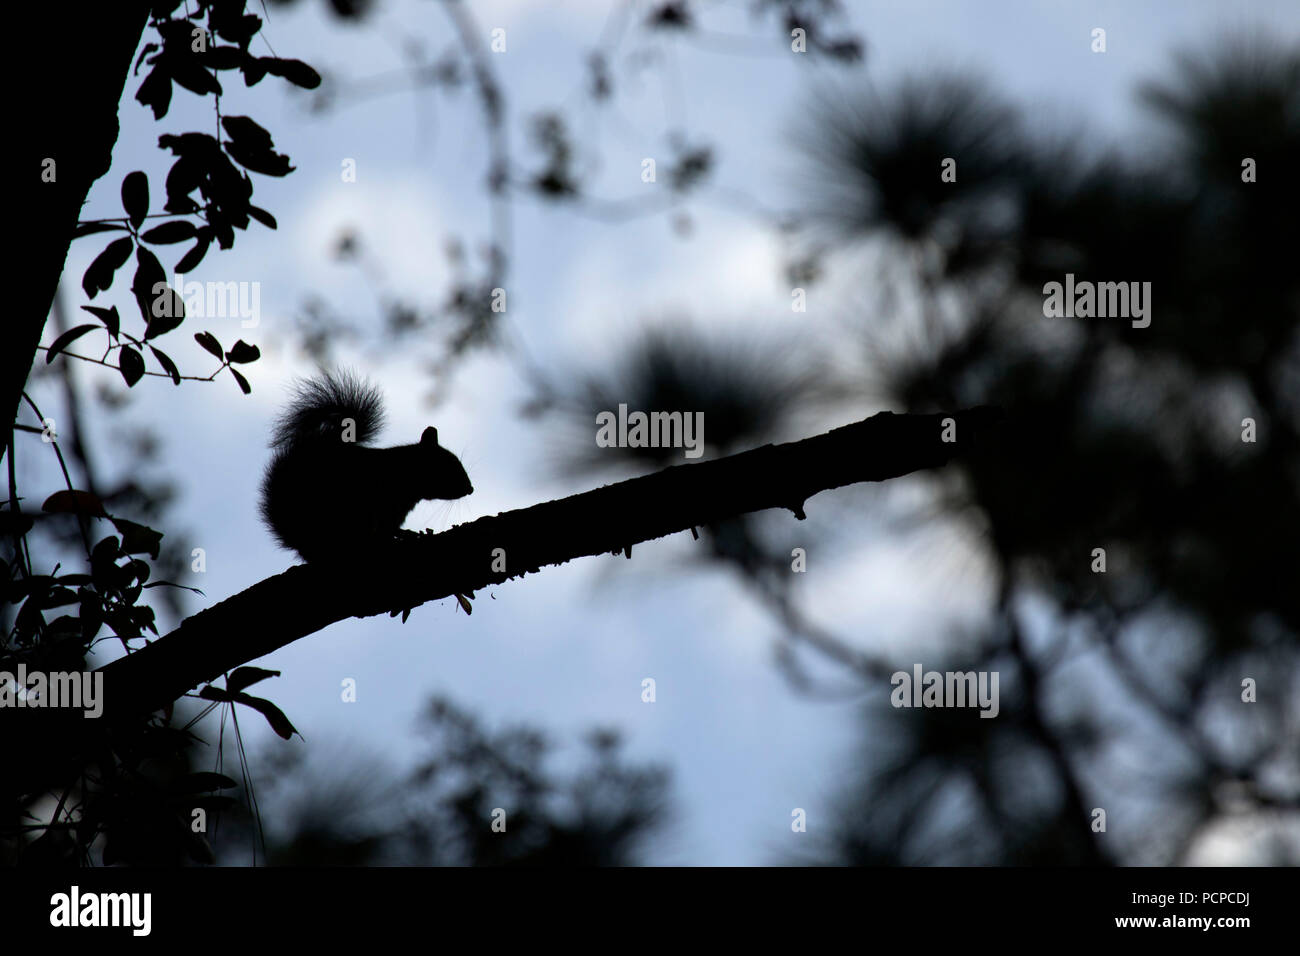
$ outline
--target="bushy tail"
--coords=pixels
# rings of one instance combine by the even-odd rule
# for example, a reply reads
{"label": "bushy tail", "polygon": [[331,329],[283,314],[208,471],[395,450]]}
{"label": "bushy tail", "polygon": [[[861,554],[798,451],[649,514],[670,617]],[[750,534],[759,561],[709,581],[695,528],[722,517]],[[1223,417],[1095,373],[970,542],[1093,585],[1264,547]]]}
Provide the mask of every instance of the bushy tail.
{"label": "bushy tail", "polygon": [[271,443],[272,448],[286,449],[298,443],[323,438],[336,440],[341,436],[345,418],[355,421],[355,441],[359,444],[369,443],[379,432],[384,424],[383,401],[381,391],[349,371],[323,372],[311,379],[298,383],[293,397],[273,428]]}

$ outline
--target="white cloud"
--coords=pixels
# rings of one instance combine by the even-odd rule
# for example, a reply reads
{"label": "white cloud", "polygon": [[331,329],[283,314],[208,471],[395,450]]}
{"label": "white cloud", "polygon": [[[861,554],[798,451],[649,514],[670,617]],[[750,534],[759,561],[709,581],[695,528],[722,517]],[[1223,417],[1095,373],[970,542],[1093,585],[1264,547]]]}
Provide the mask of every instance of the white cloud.
{"label": "white cloud", "polygon": [[[785,327],[790,314],[788,291],[780,281],[780,249],[770,233],[744,220],[711,216],[697,220],[694,236],[684,240],[664,240],[662,217],[645,226],[610,228],[587,247],[586,254],[576,256],[563,287],[573,291],[568,306],[556,319],[561,323],[557,333],[566,344],[588,351],[610,348],[626,342],[629,330],[640,328],[643,320],[682,314],[712,326],[739,325],[751,332],[766,323]],[[648,230],[661,233],[648,238]]]}
{"label": "white cloud", "polygon": [[354,274],[340,268],[332,252],[344,231],[354,229],[364,244],[366,256],[381,266],[386,285],[398,294],[421,295],[426,301],[440,295],[448,280],[443,250],[446,227],[439,215],[440,202],[429,184],[408,167],[398,171],[370,170],[355,183],[325,180],[318,181],[291,222],[295,268],[301,272],[304,283],[317,290],[344,281],[353,284]]}

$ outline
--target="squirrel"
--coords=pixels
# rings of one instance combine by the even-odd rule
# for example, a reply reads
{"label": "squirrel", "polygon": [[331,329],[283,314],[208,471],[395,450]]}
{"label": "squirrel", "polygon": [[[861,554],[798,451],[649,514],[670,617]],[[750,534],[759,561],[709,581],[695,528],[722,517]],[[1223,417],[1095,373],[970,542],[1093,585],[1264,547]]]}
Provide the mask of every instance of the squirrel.
{"label": "squirrel", "polygon": [[261,485],[260,515],[278,542],[310,563],[344,559],[364,548],[393,540],[415,503],[428,499],[459,499],[474,491],[460,459],[438,444],[437,429],[426,427],[418,443],[388,447],[368,447],[384,424],[383,396],[378,389],[349,372],[325,372],[298,385],[294,396],[275,424],[271,441],[273,453]]}

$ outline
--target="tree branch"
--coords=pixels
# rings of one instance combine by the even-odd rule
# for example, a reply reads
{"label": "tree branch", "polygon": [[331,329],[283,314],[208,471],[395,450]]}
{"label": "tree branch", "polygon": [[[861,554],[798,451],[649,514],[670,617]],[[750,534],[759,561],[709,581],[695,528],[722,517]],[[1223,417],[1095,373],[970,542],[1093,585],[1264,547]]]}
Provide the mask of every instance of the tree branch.
{"label": "tree branch", "polygon": [[[77,749],[75,739],[130,716],[157,711],[197,686],[344,618],[370,616],[476,590],[587,555],[629,551],[633,545],[740,514],[777,507],[790,509],[800,518],[805,500],[821,491],[863,481],[880,481],[944,464],[981,444],[1002,419],[1000,409],[984,407],[948,414],[881,414],[809,439],[756,449],[709,462],[679,466],[565,498],[459,525],[443,533],[402,540],[352,566],[298,565],[186,619],[172,632],[104,667],[104,717],[84,720],[74,711],[8,710],[4,722],[25,714],[42,722],[37,735],[4,733],[6,741],[42,739],[60,750]],[[955,441],[943,442],[944,421],[955,421]],[[495,549],[504,551],[505,571],[493,571]],[[56,737],[49,722],[62,722]]]}

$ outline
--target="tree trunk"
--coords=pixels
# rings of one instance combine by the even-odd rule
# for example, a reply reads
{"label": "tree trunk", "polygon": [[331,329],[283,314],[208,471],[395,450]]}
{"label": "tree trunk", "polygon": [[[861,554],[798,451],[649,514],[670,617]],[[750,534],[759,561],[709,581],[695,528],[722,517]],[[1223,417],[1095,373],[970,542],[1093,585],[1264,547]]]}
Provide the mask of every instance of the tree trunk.
{"label": "tree trunk", "polygon": [[34,43],[43,36],[52,41],[22,65],[22,84],[16,93],[20,118],[8,134],[20,147],[18,198],[28,209],[25,217],[11,226],[20,245],[23,265],[16,300],[11,304],[0,350],[0,398],[6,419],[5,448],[20,408],[22,394],[64,266],[70,241],[91,185],[109,170],[119,129],[116,113],[151,6],[146,1],[76,3],[71,16],[44,5],[21,3],[8,11],[8,35],[17,42]]}

